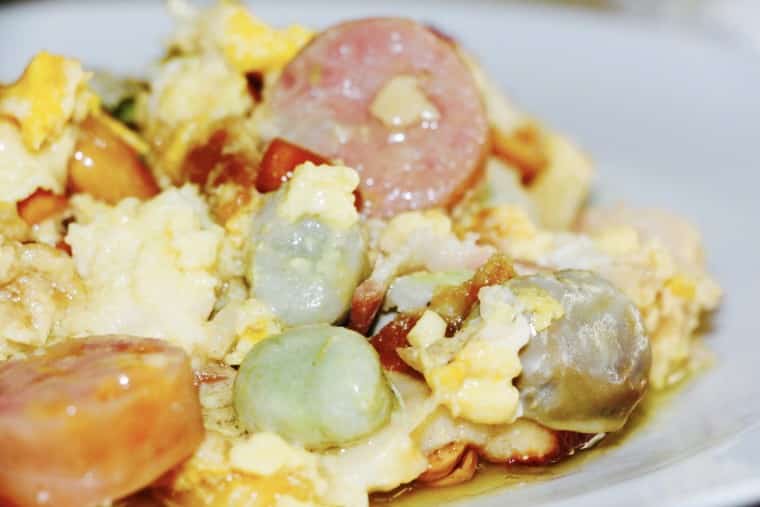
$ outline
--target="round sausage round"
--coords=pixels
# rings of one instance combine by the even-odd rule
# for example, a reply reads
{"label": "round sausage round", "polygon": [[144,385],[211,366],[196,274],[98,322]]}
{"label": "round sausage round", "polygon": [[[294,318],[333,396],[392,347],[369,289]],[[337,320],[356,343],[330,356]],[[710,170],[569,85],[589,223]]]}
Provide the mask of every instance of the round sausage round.
{"label": "round sausage round", "polygon": [[371,216],[391,216],[402,211],[452,205],[478,176],[487,147],[488,125],[482,100],[470,71],[452,46],[415,21],[395,18],[372,18],[348,22],[331,27],[316,38],[288,65],[268,95],[272,129],[277,135],[331,159],[340,161],[360,172],[364,212]]}
{"label": "round sausage round", "polygon": [[158,340],[112,336],[77,339],[51,347],[41,355],[0,364],[0,505],[87,507],[124,496],[149,484],[192,453],[203,437],[201,409],[188,358],[183,351]]}

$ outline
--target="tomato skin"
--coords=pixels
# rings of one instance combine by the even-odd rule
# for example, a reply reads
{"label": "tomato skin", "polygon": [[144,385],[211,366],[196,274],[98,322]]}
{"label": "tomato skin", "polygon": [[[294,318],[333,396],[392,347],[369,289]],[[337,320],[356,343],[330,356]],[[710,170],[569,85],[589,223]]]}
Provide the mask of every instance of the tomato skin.
{"label": "tomato skin", "polygon": [[256,187],[259,192],[270,192],[278,189],[283,183],[289,179],[295,167],[305,162],[312,162],[318,165],[328,163],[327,159],[306,149],[280,138],[275,138],[270,143],[262,159],[256,183]]}
{"label": "tomato skin", "polygon": [[395,319],[386,325],[374,336],[370,339],[370,343],[378,353],[384,370],[401,372],[416,378],[421,378],[421,375],[402,360],[398,354],[397,349],[410,346],[407,336],[419,319],[419,315],[399,314]]}
{"label": "tomato skin", "polygon": [[46,189],[38,188],[35,192],[23,200],[17,203],[17,210],[20,217],[30,225],[34,225],[65,210],[68,204],[66,196],[57,195]]}
{"label": "tomato skin", "polygon": [[185,179],[202,187],[214,187],[231,182],[246,188],[252,186],[256,180],[257,166],[242,153],[225,153],[225,147],[230,141],[230,135],[228,131],[221,129],[212,133],[204,143],[193,148],[185,158],[182,170]]}
{"label": "tomato skin", "polygon": [[[311,162],[317,165],[330,164],[329,160],[307,149],[280,138],[276,138],[271,141],[264,154],[260,165],[255,187],[259,192],[264,193],[275,191],[292,176],[293,170],[299,165],[306,162]],[[361,212],[363,207],[363,200],[358,187],[354,192],[355,206],[357,210]]]}
{"label": "tomato skin", "polygon": [[94,116],[89,116],[82,123],[74,155],[69,162],[69,176],[68,185],[71,192],[84,192],[109,204],[115,204],[127,197],[136,197],[140,199],[147,199],[159,193],[160,189],[152,173],[145,165],[136,151],[110,129],[104,119]]}
{"label": "tomato skin", "polygon": [[42,355],[0,363],[0,505],[25,506],[87,507],[124,496],[148,485],[192,453],[204,436],[201,410],[189,360],[183,351],[158,340],[118,336],[104,336],[72,340],[49,348]]}

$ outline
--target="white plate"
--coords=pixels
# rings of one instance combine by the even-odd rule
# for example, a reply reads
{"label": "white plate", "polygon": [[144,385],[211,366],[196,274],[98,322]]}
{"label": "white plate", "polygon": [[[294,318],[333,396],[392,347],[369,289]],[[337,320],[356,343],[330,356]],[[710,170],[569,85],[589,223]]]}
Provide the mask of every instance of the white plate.
{"label": "white plate", "polygon": [[[693,33],[598,15],[510,6],[492,2],[435,2],[385,1],[380,4],[357,2],[317,4],[282,1],[254,3],[255,12],[274,23],[300,22],[319,27],[341,18],[373,14],[405,14],[435,23],[455,35],[483,59],[486,66],[523,107],[575,137],[595,158],[599,171],[597,199],[671,208],[694,220],[704,232],[711,267],[726,290],[726,298],[707,340],[718,357],[716,368],[692,381],[644,430],[634,435],[626,444],[550,482],[507,490],[465,502],[470,506],[525,505],[733,505],[760,500],[760,336],[760,200],[760,54]],[[88,65],[138,72],[160,53],[161,41],[171,27],[160,3],[110,2],[30,2],[0,7],[0,80],[15,77],[33,53],[43,48],[79,57]]]}

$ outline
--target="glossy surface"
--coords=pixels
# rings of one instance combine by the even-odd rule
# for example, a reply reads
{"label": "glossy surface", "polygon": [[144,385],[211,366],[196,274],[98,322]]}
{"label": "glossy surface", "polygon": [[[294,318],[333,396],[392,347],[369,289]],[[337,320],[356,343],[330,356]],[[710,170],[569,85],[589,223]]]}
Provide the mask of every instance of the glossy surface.
{"label": "glossy surface", "polygon": [[28,224],[33,225],[52,217],[66,209],[69,200],[64,196],[54,194],[48,190],[38,188],[33,194],[23,200],[18,202],[17,207],[18,214]]}
{"label": "glossy surface", "polygon": [[367,266],[367,247],[366,240],[358,224],[341,231],[314,217],[306,217],[291,223],[279,216],[276,208],[283,196],[281,191],[271,195],[261,211],[254,217],[252,237],[255,241],[248,275],[253,293],[257,298],[271,305],[278,317],[289,325],[298,325],[322,323],[333,323],[345,315],[349,308],[352,295]]}
{"label": "glossy surface", "polygon": [[382,372],[377,354],[364,337],[344,328],[322,325],[295,328],[259,343],[244,359],[235,383],[235,407],[241,421],[249,430],[272,431],[291,441],[300,443],[311,449],[321,449],[350,443],[377,430],[388,421],[393,403],[393,396]]}
{"label": "glossy surface", "polygon": [[54,505],[58,507],[89,507],[111,499],[119,498],[149,484],[193,452],[203,436],[200,406],[188,358],[184,352],[160,341],[119,336],[82,338],[51,347],[44,354],[0,364],[0,505]]}
{"label": "glossy surface", "polygon": [[[593,157],[599,170],[594,199],[614,204],[623,196],[634,205],[667,207],[695,221],[704,234],[710,267],[726,290],[727,300],[705,329],[706,342],[717,358],[713,369],[689,383],[658,415],[624,444],[571,470],[559,469],[549,484],[516,480],[524,485],[475,497],[475,487],[459,505],[490,507],[619,505],[624,506],[732,506],[760,501],[760,383],[755,380],[760,352],[756,269],[760,240],[755,233],[760,207],[756,194],[760,184],[755,150],[760,104],[760,60],[758,55],[725,39],[672,26],[540,8],[527,8],[494,1],[451,2],[390,0],[380,3],[337,1],[317,6],[312,1],[251,2],[258,16],[280,26],[296,22],[324,26],[353,17],[375,15],[408,15],[437,24],[464,42],[520,105],[556,128],[571,134]],[[0,6],[0,79],[10,80],[17,76],[34,52],[46,48],[81,57],[87,64],[138,74],[159,54],[171,24],[161,3],[29,2]],[[140,26],[140,38],[129,30],[113,30],[115,17],[122,26]],[[442,494],[430,505],[440,505],[447,495]]]}
{"label": "glossy surface", "polygon": [[317,154],[279,138],[275,138],[269,144],[263,155],[256,181],[256,189],[263,193],[277,190],[286,181],[290,178],[295,167],[305,162],[311,162],[317,165],[328,163],[326,159]]}
{"label": "glossy surface", "polygon": [[536,275],[512,279],[506,285],[514,291],[543,291],[560,303],[565,314],[533,337],[520,353],[523,370],[518,382],[525,416],[553,429],[575,431],[585,433],[605,433],[619,430],[625,423],[629,415],[645,394],[651,361],[651,351],[638,310],[630,300],[608,282],[592,272],[568,270],[551,275]]}
{"label": "glossy surface", "polygon": [[[487,128],[484,110],[473,79],[453,48],[421,25],[408,20],[388,18],[352,21],[332,27],[314,40],[286,67],[271,93],[270,101],[274,123],[282,136],[327,157],[341,160],[358,171],[362,178],[360,188],[368,215],[389,216],[401,211],[452,204],[477,174],[487,141]],[[409,125],[388,126],[370,112],[375,99],[393,79],[399,77],[416,80],[420,94],[433,104],[440,115],[429,119],[423,117]]]}
{"label": "glossy surface", "polygon": [[[663,412],[671,401],[687,386],[687,382],[672,387],[666,390],[654,392],[638,405],[624,427],[618,432],[606,436],[589,449],[579,450],[557,463],[546,464],[539,461],[507,464],[482,462],[479,472],[471,482],[444,489],[428,489],[408,486],[388,495],[375,495],[371,505],[377,507],[385,505],[393,498],[392,505],[400,507],[436,507],[443,502],[454,502],[481,495],[502,491],[506,494],[516,494],[524,487],[544,485],[565,475],[580,472],[583,466],[601,458],[628,444],[629,441],[655,421],[659,421],[664,416]],[[706,372],[699,372],[695,378]]]}
{"label": "glossy surface", "polygon": [[82,124],[74,155],[69,163],[69,186],[71,191],[88,193],[100,200],[114,204],[127,197],[148,198],[158,193],[159,188],[152,174],[139,158],[139,154],[123,140],[117,136],[101,118],[90,116]]}

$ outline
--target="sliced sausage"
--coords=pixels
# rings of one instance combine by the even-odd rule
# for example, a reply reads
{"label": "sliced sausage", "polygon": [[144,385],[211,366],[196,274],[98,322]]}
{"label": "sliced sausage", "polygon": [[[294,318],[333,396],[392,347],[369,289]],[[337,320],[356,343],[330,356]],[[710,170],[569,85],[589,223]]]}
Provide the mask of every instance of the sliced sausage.
{"label": "sliced sausage", "polygon": [[87,507],[124,496],[149,484],[192,453],[203,437],[201,410],[188,358],[182,351],[157,340],[110,336],[74,340],[51,347],[41,355],[0,364],[0,505],[25,506]]}
{"label": "sliced sausage", "polygon": [[[478,176],[486,150],[488,130],[484,106],[472,75],[453,47],[425,27],[411,20],[392,18],[371,18],[343,23],[328,29],[309,44],[284,70],[268,97],[273,132],[290,141],[354,168],[360,173],[365,212],[372,216],[390,216],[401,211],[451,205]],[[400,108],[401,116],[419,107],[421,101],[427,104],[416,117],[394,116],[393,108]],[[412,86],[414,93],[394,94],[388,91],[393,83],[404,83],[393,90],[402,91]],[[377,102],[385,91],[385,100]]]}

